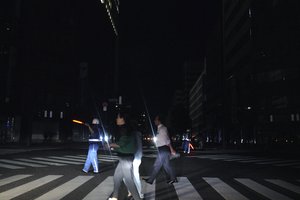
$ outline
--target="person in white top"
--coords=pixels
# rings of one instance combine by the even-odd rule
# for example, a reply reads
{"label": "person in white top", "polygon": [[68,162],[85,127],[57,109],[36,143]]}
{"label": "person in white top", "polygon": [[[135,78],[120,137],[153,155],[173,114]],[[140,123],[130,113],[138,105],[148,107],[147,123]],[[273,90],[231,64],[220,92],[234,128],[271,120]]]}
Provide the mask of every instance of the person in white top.
{"label": "person in white top", "polygon": [[157,175],[161,168],[163,166],[167,174],[169,175],[170,179],[167,183],[170,184],[174,184],[172,183],[178,182],[175,175],[174,169],[171,167],[170,162],[170,158],[171,154],[175,156],[176,152],[173,148],[171,144],[171,141],[169,137],[167,127],[162,124],[162,117],[158,114],[155,118],[154,122],[157,127],[156,143],[155,144],[158,150],[158,154],[154,164],[152,173],[148,179],[144,179],[147,183],[152,184]]}

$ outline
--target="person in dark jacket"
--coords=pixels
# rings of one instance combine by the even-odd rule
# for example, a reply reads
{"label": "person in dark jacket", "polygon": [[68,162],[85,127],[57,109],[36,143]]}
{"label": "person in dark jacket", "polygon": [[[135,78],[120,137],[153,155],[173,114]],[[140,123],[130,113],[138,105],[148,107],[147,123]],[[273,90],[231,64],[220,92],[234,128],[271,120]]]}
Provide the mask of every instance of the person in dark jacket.
{"label": "person in dark jacket", "polygon": [[90,133],[89,138],[89,147],[87,156],[84,166],[85,167],[81,170],[85,173],[88,173],[91,166],[92,164],[94,172],[95,173],[99,173],[98,162],[98,157],[97,152],[99,148],[101,133],[100,135],[99,124],[99,119],[95,118],[92,120],[92,124],[90,125],[87,123],[84,124],[89,128]]}
{"label": "person in dark jacket", "polygon": [[116,138],[116,142],[109,144],[111,148],[118,153],[119,158],[119,162],[115,170],[114,177],[114,188],[112,196],[109,200],[116,200],[118,199],[120,187],[123,180],[124,180],[124,183],[134,199],[139,200],[141,199],[133,178],[133,164],[134,156],[137,150],[137,143],[135,134],[132,126],[130,126],[129,119],[128,115],[120,112],[117,116],[116,121],[118,128],[118,135]]}

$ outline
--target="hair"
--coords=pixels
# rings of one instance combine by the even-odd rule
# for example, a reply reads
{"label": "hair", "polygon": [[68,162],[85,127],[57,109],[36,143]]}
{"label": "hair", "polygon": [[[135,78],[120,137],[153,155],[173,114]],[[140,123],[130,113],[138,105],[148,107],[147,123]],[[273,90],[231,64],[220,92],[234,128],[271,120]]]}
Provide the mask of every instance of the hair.
{"label": "hair", "polygon": [[128,112],[124,111],[119,111],[116,116],[118,116],[124,119],[125,123],[125,128],[126,126],[127,130],[129,133],[135,130],[137,130],[137,123],[138,125],[137,121],[133,115]]}
{"label": "hair", "polygon": [[155,116],[158,117],[159,121],[163,124],[165,124],[165,120],[166,120],[165,116],[162,114],[160,113]]}

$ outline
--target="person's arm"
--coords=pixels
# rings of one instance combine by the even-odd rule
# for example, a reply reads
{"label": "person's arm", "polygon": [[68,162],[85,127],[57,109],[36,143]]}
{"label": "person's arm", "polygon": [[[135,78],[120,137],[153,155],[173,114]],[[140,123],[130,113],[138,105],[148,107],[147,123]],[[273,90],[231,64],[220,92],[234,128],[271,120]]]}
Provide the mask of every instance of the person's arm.
{"label": "person's arm", "polygon": [[89,129],[89,130],[91,133],[92,135],[94,132],[94,131],[88,123],[83,124],[86,125]]}
{"label": "person's arm", "polygon": [[175,150],[172,146],[171,143],[168,145],[170,149],[172,155],[176,155],[176,151]]}

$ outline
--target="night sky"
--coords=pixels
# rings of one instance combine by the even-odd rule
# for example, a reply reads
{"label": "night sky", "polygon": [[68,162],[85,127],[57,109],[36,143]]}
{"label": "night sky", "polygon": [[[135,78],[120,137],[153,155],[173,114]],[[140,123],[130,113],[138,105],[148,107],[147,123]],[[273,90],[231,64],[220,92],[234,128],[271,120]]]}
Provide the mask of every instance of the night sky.
{"label": "night sky", "polygon": [[[206,38],[210,32],[216,19],[216,15],[213,14],[216,9],[215,5],[209,1],[197,1],[195,0],[186,2],[169,0],[158,2],[146,2],[137,1],[121,2],[121,23],[120,28],[122,32],[120,38],[124,38],[122,60],[121,68],[122,72],[128,71],[121,75],[127,77],[129,72],[133,77],[131,80],[139,79],[131,84],[134,89],[138,86],[142,93],[150,110],[154,110],[154,112],[166,112],[171,102],[175,89],[181,89],[183,76],[183,63],[186,61],[199,61],[203,58]],[[142,99],[138,96],[134,95],[133,99]],[[122,91],[132,89],[130,88],[121,88]]]}
{"label": "night sky", "polygon": [[[168,111],[175,89],[182,89],[182,69],[185,61],[199,61],[203,59],[206,38],[210,33],[217,17],[217,10],[216,1],[204,0],[192,0],[185,2],[177,0],[166,0],[158,2],[133,0],[127,1],[120,0],[120,10],[118,30],[119,34],[119,54],[118,95],[122,95],[125,103],[129,103],[140,109],[143,105],[143,97],[151,113]],[[29,0],[21,2],[17,42],[22,54],[18,62],[23,66],[20,79],[25,79],[24,83],[37,79],[34,83],[39,91],[46,87],[53,87],[52,90],[59,90],[63,85],[73,90],[76,86],[69,77],[79,76],[79,63],[87,62],[89,66],[89,89],[101,101],[112,97],[114,71],[115,65],[115,36],[104,6],[99,0]],[[12,6],[11,1],[6,0],[1,3],[3,11],[8,12]]]}

